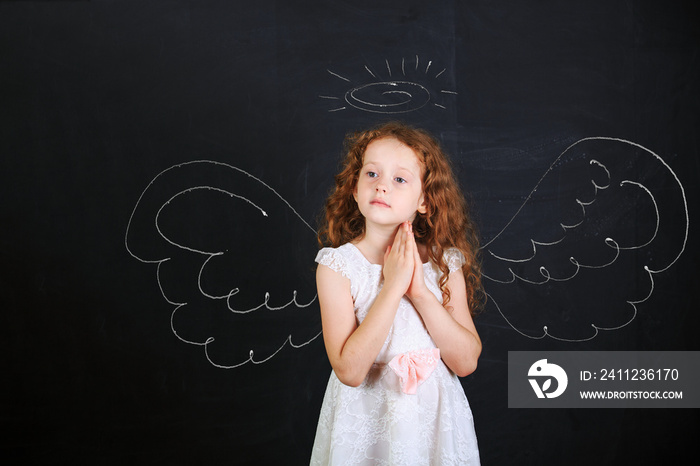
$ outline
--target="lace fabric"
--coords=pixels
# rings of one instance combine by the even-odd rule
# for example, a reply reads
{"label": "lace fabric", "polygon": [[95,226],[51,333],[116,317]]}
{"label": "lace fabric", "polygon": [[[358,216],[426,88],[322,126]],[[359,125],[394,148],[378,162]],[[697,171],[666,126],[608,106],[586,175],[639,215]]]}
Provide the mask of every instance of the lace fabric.
{"label": "lace fabric", "polygon": [[[405,296],[401,301],[394,321],[383,347],[366,378],[359,387],[350,387],[343,384],[331,373],[321,411],[311,461],[312,465],[471,465],[479,464],[479,452],[470,408],[459,380],[440,359],[430,361],[430,355],[435,355],[437,350],[418,313]],[[354,245],[349,243],[337,248],[323,248],[315,260],[350,279],[352,297],[358,322],[362,322],[382,286],[381,265],[371,264]],[[415,394],[404,393],[405,386],[400,375],[390,364],[410,364],[411,355],[435,365],[430,372],[415,385]],[[423,265],[427,286],[438,299],[442,300],[438,285],[440,273],[435,264],[427,263]],[[445,251],[447,264],[451,271],[461,267],[465,260],[459,251],[452,249]]]}

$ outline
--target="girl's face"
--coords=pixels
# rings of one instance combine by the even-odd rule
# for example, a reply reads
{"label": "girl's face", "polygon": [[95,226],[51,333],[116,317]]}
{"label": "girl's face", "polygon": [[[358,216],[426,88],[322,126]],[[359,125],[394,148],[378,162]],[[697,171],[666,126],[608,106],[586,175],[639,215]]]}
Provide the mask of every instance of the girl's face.
{"label": "girl's face", "polygon": [[363,159],[363,163],[354,193],[354,197],[366,222],[382,226],[397,226],[406,220],[413,221],[417,212],[426,213],[426,207],[422,187],[422,171],[418,158],[412,149],[406,146],[396,139],[388,137],[373,141],[366,148]]}

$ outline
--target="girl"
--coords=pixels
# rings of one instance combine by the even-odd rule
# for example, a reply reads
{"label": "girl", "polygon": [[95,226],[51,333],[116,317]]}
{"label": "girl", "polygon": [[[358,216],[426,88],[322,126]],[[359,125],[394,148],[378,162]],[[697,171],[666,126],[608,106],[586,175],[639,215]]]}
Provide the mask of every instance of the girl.
{"label": "girl", "polygon": [[470,407],[457,377],[473,373],[482,347],[469,310],[478,305],[481,294],[480,266],[477,260],[478,242],[475,230],[467,214],[466,204],[438,142],[425,132],[399,123],[390,123],[346,138],[347,153],[342,171],[335,177],[336,187],[328,199],[318,241],[330,245],[318,253],[317,283],[325,346],[333,369],[323,402],[310,464],[405,464],[418,465],[479,464],[479,455]]}

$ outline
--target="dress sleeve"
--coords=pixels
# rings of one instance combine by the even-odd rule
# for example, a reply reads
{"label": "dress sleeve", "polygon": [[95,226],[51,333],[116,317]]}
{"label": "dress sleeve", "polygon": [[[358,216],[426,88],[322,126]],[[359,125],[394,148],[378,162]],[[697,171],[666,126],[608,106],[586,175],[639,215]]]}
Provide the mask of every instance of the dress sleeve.
{"label": "dress sleeve", "polygon": [[466,260],[464,256],[459,249],[455,248],[450,248],[445,250],[444,255],[445,262],[447,263],[450,273],[461,268],[465,264]]}
{"label": "dress sleeve", "polygon": [[340,273],[346,278],[350,278],[349,271],[349,265],[347,259],[338,249],[332,248],[323,248],[318,253],[315,260],[318,264],[327,266],[334,271]]}

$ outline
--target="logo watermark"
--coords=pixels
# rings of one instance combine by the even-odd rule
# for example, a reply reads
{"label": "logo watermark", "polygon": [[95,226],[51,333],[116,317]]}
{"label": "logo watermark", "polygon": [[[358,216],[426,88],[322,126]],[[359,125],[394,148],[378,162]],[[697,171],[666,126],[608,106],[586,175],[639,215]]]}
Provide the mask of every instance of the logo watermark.
{"label": "logo watermark", "polygon": [[692,351],[664,352],[606,351],[533,351],[510,351],[508,355],[508,407],[516,408],[700,408],[700,352]]}
{"label": "logo watermark", "polygon": [[[552,363],[548,363],[547,359],[541,359],[532,364],[528,372],[529,381],[534,391],[538,398],[555,398],[561,395],[565,391],[568,384],[568,377],[565,371],[558,365]],[[549,391],[552,386],[552,380],[556,381],[555,387],[553,391]]]}

